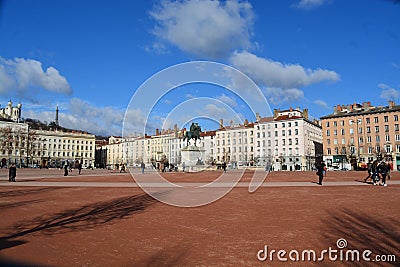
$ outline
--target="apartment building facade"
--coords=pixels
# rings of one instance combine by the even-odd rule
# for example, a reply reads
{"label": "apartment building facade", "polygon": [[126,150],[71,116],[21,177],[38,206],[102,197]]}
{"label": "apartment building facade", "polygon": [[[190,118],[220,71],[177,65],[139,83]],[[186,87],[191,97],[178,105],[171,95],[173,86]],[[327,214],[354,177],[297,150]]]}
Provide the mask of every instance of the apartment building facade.
{"label": "apartment building facade", "polygon": [[347,168],[356,169],[364,168],[368,162],[376,159],[389,161],[395,170],[400,169],[400,131],[399,126],[400,106],[395,105],[394,101],[389,101],[388,106],[372,106],[370,102],[365,102],[361,104],[337,105],[334,109],[334,113],[321,118],[323,134],[324,158],[329,166],[336,168],[340,168],[348,166]]}

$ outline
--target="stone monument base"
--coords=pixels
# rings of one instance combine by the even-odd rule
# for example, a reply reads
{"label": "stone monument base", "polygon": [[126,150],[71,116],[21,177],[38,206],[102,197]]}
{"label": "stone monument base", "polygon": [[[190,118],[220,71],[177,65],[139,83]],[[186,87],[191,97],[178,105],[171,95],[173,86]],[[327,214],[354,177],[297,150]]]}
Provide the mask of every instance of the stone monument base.
{"label": "stone monument base", "polygon": [[182,155],[181,163],[182,167],[184,164],[185,168],[185,171],[196,171],[194,172],[200,171],[208,167],[204,164],[205,150],[200,148],[196,146],[187,146],[181,149],[181,157]]}

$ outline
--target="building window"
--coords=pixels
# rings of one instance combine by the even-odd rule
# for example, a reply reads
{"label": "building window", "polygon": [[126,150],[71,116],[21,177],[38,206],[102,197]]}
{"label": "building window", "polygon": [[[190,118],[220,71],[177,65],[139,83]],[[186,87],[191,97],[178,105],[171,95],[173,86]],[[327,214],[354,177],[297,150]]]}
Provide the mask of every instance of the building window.
{"label": "building window", "polygon": [[327,144],[330,145],[330,139],[327,139]]}
{"label": "building window", "polygon": [[358,129],[358,133],[361,134],[362,134],[362,127],[359,127]]}
{"label": "building window", "polygon": [[334,140],[334,144],[337,145],[338,143],[338,139],[335,138]]}
{"label": "building window", "polygon": [[372,140],[371,136],[367,136],[367,142],[370,143],[372,142]]}
{"label": "building window", "polygon": [[375,132],[378,133],[379,131],[379,126],[375,126]]}
{"label": "building window", "polygon": [[379,122],[378,117],[374,117],[374,122],[377,123]]}
{"label": "building window", "polygon": [[384,122],[388,122],[388,116],[384,116]]}
{"label": "building window", "polygon": [[298,143],[299,139],[297,138],[295,138],[295,145],[298,145],[299,141]]}
{"label": "building window", "polygon": [[372,147],[368,147],[368,154],[372,154],[373,150],[373,148]]}
{"label": "building window", "polygon": [[327,150],[327,154],[330,155],[331,155],[331,148],[328,148]]}
{"label": "building window", "polygon": [[345,130],[343,129],[341,129],[341,135],[345,135]]}
{"label": "building window", "polygon": [[398,121],[398,115],[394,115],[394,121]]}
{"label": "building window", "polygon": [[346,139],[344,138],[342,138],[341,142],[342,144],[346,144]]}
{"label": "building window", "polygon": [[385,141],[389,142],[390,140],[390,136],[388,135],[385,136]]}
{"label": "building window", "polygon": [[371,133],[371,130],[370,125],[369,127],[368,125],[366,129],[367,133]]}
{"label": "building window", "polygon": [[349,120],[349,125],[353,125],[353,120]]}
{"label": "building window", "polygon": [[385,132],[389,132],[389,125],[385,125]]}
{"label": "building window", "polygon": [[341,120],[341,124],[340,122],[341,126],[344,126],[344,120]]}
{"label": "building window", "polygon": [[[295,129],[295,135],[298,135],[298,129]],[[328,131],[329,131],[329,130],[328,129]]]}
{"label": "building window", "polygon": [[337,127],[337,121],[334,121],[333,124],[334,127]]}
{"label": "building window", "polygon": [[395,131],[399,131],[399,124],[395,124],[394,127],[395,125],[394,129],[395,127]]}
{"label": "building window", "polygon": [[352,128],[350,128],[350,135],[353,135],[354,133],[354,129]]}
{"label": "building window", "polygon": [[359,137],[359,143],[363,143],[363,137]]}
{"label": "building window", "polygon": [[380,140],[380,136],[378,134],[376,137],[376,141],[379,142]]}
{"label": "building window", "polygon": [[334,135],[337,136],[337,130],[335,128],[334,133]]}
{"label": "building window", "polygon": [[369,124],[370,124],[370,118],[366,118],[366,123]]}
{"label": "building window", "polygon": [[326,127],[329,127],[329,121],[326,122]]}
{"label": "building window", "polygon": [[396,134],[395,136],[395,140],[398,141],[400,141],[400,134]]}
{"label": "building window", "polygon": [[335,155],[338,155],[339,154],[339,150],[336,146],[335,151]]}

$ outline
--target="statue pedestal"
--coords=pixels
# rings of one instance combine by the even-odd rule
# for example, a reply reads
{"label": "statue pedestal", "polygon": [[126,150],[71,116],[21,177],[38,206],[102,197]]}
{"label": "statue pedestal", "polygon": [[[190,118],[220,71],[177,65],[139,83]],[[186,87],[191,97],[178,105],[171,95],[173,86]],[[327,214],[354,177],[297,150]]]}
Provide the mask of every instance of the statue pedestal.
{"label": "statue pedestal", "polygon": [[196,146],[187,146],[181,149],[181,157],[182,155],[181,164],[183,164],[184,162],[185,167],[185,171],[198,171],[206,168],[206,165],[204,164],[205,150],[201,149]]}

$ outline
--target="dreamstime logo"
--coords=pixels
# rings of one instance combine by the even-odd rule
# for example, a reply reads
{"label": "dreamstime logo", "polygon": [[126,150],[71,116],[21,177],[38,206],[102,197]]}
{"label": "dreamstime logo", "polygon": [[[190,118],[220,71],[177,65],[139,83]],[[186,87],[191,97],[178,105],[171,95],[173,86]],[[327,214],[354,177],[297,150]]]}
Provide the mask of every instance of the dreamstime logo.
{"label": "dreamstime logo", "polygon": [[257,259],[260,261],[266,261],[267,259],[272,262],[273,261],[282,261],[280,262],[292,261],[296,262],[301,261],[310,261],[315,262],[317,261],[321,262],[327,259],[333,262],[337,261],[346,262],[358,262],[362,261],[371,262],[396,262],[396,255],[390,254],[374,254],[371,250],[367,249],[362,251],[355,249],[346,249],[348,245],[347,240],[343,238],[339,238],[336,243],[336,248],[329,247],[328,249],[321,250],[319,254],[315,249],[306,249],[301,251],[297,250],[292,250],[288,251],[283,249],[279,250],[273,249],[269,251],[266,244],[263,249],[259,250],[257,254]]}
{"label": "dreamstime logo", "polygon": [[[167,151],[171,152],[173,146],[167,147],[162,141],[159,145],[154,137],[153,144],[147,143],[146,134],[155,130],[156,117],[162,118],[164,124],[161,129],[171,128],[171,122],[178,124],[176,128],[180,129],[197,120],[204,119],[218,124],[222,114],[226,118],[234,118],[236,123],[244,125],[243,107],[255,118],[257,113],[267,117],[273,116],[268,103],[259,87],[247,76],[233,67],[219,63],[207,61],[196,61],[175,65],[158,72],[147,80],[135,91],[125,113],[122,132],[124,138],[128,138],[139,129],[140,133],[143,137],[142,154],[141,160],[146,159],[156,160]],[[148,194],[162,202],[179,207],[194,207],[208,204],[221,198],[235,187],[243,175],[245,170],[223,173],[214,181],[196,186],[184,186],[170,182],[157,172],[141,175],[130,168],[133,180]],[[249,185],[249,192],[254,192],[264,182],[268,172],[256,169]],[[225,94],[217,98],[205,97],[211,93],[214,87],[226,91],[241,103],[240,108]],[[165,114],[166,105],[162,106],[160,103],[167,102],[165,98],[172,95],[176,99],[181,100],[179,104],[174,103],[173,107]],[[194,96],[184,90],[191,86],[198,86],[199,96]],[[253,135],[251,139],[255,143]],[[138,161],[138,157],[133,159]]]}

